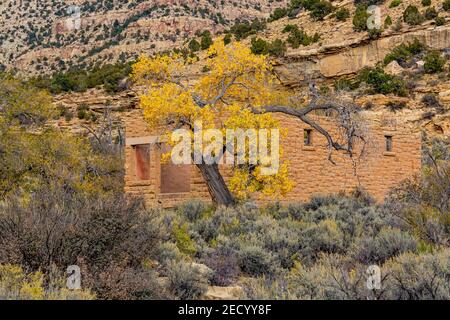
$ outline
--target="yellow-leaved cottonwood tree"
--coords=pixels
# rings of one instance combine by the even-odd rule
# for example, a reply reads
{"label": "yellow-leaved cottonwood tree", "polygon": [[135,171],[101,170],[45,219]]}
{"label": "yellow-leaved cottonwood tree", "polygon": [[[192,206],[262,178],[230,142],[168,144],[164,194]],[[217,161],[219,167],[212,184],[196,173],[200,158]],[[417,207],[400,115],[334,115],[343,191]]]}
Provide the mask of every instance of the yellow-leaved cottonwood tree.
{"label": "yellow-leaved cottonwood tree", "polygon": [[[273,71],[273,66],[267,56],[253,54],[250,49],[240,42],[227,45],[218,39],[208,50],[203,73],[196,80],[189,79],[189,69],[195,61],[177,54],[150,57],[142,55],[133,67],[132,75],[135,82],[145,88],[140,98],[140,104],[146,121],[151,128],[161,128],[163,136],[178,128],[184,128],[190,131],[193,137],[196,122],[201,120],[203,128],[215,128],[224,132],[228,129],[271,129],[280,128],[279,121],[271,116],[275,112],[287,114],[299,118],[325,136],[331,149],[347,151],[351,156],[355,137],[365,139],[360,131],[354,116],[358,111],[353,105],[339,103],[338,100],[321,98],[314,89],[310,90],[312,97],[307,105],[301,105],[297,96],[281,88]],[[207,184],[209,192],[214,203],[224,205],[234,204],[236,198],[245,198],[255,192],[266,195],[283,196],[292,189],[293,184],[288,175],[288,163],[280,162],[278,173],[270,175],[261,174],[262,169],[269,164],[259,161],[256,165],[248,163],[234,165],[232,177],[226,185],[216,162],[212,164],[204,162],[196,164]],[[316,110],[334,110],[338,124],[343,130],[345,138],[343,143],[338,142],[323,128],[306,115]],[[223,147],[225,151],[230,151],[224,138]],[[282,138],[286,132],[280,129]]]}
{"label": "yellow-leaved cottonwood tree", "polygon": [[91,194],[106,191],[116,192],[121,189],[121,179],[117,179],[121,174],[121,164],[116,157],[107,156],[93,150],[91,143],[85,138],[61,131],[48,125],[49,120],[57,115],[57,110],[52,104],[51,97],[48,93],[16,79],[11,74],[0,74],[0,202],[11,196],[16,195],[28,196],[41,188],[51,189],[61,185],[68,193],[77,191]]}

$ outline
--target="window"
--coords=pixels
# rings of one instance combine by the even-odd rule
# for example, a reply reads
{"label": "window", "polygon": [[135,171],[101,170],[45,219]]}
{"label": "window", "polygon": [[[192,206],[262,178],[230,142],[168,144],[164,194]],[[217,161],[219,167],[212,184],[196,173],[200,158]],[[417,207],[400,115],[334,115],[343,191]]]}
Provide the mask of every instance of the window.
{"label": "window", "polygon": [[385,136],[386,144],[386,151],[388,152],[392,152],[393,148],[393,145],[392,136],[387,135]]}
{"label": "window", "polygon": [[311,146],[312,144],[312,129],[304,129],[304,145],[307,146]]}
{"label": "window", "polygon": [[[170,159],[167,162],[161,163],[161,181],[160,192],[164,194],[165,193],[183,193],[190,192],[190,179],[191,165],[176,165],[172,163]],[[167,153],[170,149],[168,146],[164,145],[160,147],[162,153]]]}
{"label": "window", "polygon": [[136,145],[132,147],[134,147],[135,161],[135,177],[136,175],[137,180],[149,180],[150,178],[150,144],[142,144],[140,145]]}

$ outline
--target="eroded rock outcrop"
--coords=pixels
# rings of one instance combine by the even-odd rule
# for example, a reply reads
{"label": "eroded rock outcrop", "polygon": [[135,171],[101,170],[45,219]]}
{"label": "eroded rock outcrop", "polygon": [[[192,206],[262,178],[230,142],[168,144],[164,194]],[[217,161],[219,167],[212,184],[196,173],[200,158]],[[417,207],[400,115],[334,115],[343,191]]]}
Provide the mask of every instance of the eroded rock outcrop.
{"label": "eroded rock outcrop", "polygon": [[288,53],[285,62],[279,64],[276,69],[281,79],[286,85],[295,86],[300,82],[320,77],[331,78],[339,76],[353,74],[365,67],[372,67],[382,60],[395,47],[402,43],[412,42],[416,38],[430,48],[442,50],[450,47],[450,25],[438,27],[430,27],[425,29],[390,35],[371,41],[363,38],[347,43],[338,43],[321,47],[318,49],[311,49],[299,50]]}

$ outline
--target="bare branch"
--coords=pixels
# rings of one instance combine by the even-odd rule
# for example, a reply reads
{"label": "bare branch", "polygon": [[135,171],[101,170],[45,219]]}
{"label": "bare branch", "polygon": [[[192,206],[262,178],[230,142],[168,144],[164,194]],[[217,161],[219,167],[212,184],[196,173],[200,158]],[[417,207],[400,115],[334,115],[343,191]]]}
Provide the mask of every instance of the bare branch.
{"label": "bare branch", "polygon": [[236,74],[238,75],[234,75],[228,84],[225,84],[225,79],[222,79],[221,84],[222,87],[218,95],[209,102],[210,105],[214,105],[218,101],[222,99],[227,92],[230,87],[234,84],[236,80],[241,74]]}
{"label": "bare branch", "polygon": [[[340,103],[338,99],[326,99],[320,96],[315,87],[310,85],[312,99],[306,108],[298,109],[289,106],[279,105],[269,105],[256,108],[252,107],[252,112],[258,114],[270,112],[277,113],[281,113],[297,117],[303,122],[309,125],[326,138],[329,151],[328,159],[333,163],[332,156],[332,150],[340,151],[344,151],[353,158],[354,140],[359,139],[362,143],[361,157],[365,151],[366,139],[360,129],[359,125],[355,119],[355,116],[358,112],[358,108],[350,103]],[[334,139],[330,133],[318,123],[307,115],[317,110],[328,110],[337,113],[338,122],[337,125],[344,130],[345,143],[340,143]]]}

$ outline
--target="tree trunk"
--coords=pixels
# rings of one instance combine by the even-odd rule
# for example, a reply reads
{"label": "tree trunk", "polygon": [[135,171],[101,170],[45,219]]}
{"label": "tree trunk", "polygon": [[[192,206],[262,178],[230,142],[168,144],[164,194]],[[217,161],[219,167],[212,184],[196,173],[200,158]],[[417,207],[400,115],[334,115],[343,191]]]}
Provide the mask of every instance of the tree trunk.
{"label": "tree trunk", "polygon": [[225,182],[220,172],[217,164],[210,164],[212,165],[204,164],[197,164],[197,165],[206,183],[213,202],[218,205],[222,205],[229,206],[234,204],[234,199]]}

